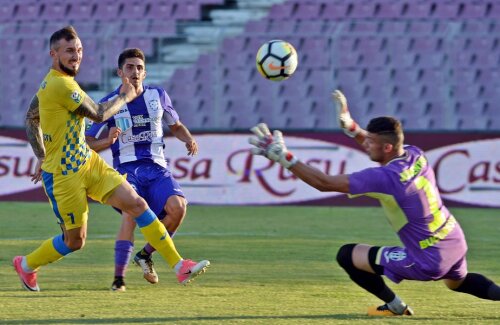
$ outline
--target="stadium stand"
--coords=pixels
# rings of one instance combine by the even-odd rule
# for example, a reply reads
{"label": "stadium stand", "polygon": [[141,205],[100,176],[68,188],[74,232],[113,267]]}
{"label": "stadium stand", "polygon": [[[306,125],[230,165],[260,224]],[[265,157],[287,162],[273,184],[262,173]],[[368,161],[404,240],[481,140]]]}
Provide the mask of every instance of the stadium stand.
{"label": "stadium stand", "polygon": [[[148,58],[149,81],[166,87],[184,122],[193,130],[216,129],[245,129],[260,121],[266,121],[272,128],[330,130],[338,128],[332,114],[333,109],[329,96],[331,89],[338,88],[344,91],[363,125],[375,115],[394,114],[401,118],[408,130],[498,130],[500,123],[499,105],[500,93],[500,0],[448,1],[432,0],[276,0],[269,1],[229,0],[76,0],[71,2],[55,0],[0,0],[0,58],[4,64],[0,68],[0,127],[22,127],[25,107],[51,62],[46,54],[48,35],[56,29],[70,23],[77,27],[86,49],[80,76],[76,77],[89,93],[96,96],[111,90],[119,81],[114,75],[117,54],[125,47],[138,46],[144,50]],[[295,46],[299,55],[299,70],[287,81],[275,83],[263,79],[256,71],[254,64],[255,53],[261,44],[269,39],[285,39]]]}

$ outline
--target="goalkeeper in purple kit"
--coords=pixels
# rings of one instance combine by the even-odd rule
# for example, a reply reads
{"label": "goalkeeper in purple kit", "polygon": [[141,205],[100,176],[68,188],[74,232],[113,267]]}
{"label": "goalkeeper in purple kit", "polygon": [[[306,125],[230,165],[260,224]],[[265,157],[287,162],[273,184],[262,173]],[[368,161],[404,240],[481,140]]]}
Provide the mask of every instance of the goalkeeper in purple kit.
{"label": "goalkeeper in purple kit", "polygon": [[306,183],[321,191],[332,191],[346,193],[353,197],[365,195],[379,200],[394,231],[398,234],[403,246],[374,246],[363,244],[346,244],[338,250],[337,261],[355,283],[384,301],[384,305],[368,308],[368,316],[386,316],[413,315],[412,309],[386,285],[381,275],[385,276],[396,283],[406,280],[417,280],[422,281],[443,280],[446,286],[452,290],[470,294],[487,300],[500,300],[500,287],[481,274],[467,272],[466,258],[467,246],[464,234],[458,222],[443,204],[437,187],[434,172],[421,149],[410,145],[403,145],[404,136],[401,123],[393,117],[379,117],[371,119],[365,131],[351,118],[345,96],[337,89],[333,94],[337,109],[339,123],[345,133],[362,145],[372,161],[380,163],[380,167],[369,168],[347,175],[328,175],[301,162],[287,149],[280,131],[275,131],[272,135],[265,124],[259,124],[251,130],[258,138],[251,138],[252,153],[262,155],[280,164]]}

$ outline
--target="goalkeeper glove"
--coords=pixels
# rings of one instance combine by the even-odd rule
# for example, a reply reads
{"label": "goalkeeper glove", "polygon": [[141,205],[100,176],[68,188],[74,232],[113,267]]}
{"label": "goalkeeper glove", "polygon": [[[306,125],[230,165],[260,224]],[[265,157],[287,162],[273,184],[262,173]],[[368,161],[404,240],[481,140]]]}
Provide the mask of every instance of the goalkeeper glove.
{"label": "goalkeeper glove", "polygon": [[356,122],[352,118],[348,109],[347,102],[346,98],[340,90],[336,90],[332,93],[332,97],[336,105],[337,116],[339,124],[339,126],[343,129],[344,133],[353,138],[363,131]]}
{"label": "goalkeeper glove", "polygon": [[251,149],[253,155],[262,155],[271,160],[277,162],[284,167],[288,169],[297,163],[298,159],[287,149],[281,131],[275,130],[271,136],[268,126],[264,123],[261,123],[250,129],[257,138],[249,138],[249,143],[256,147]]}

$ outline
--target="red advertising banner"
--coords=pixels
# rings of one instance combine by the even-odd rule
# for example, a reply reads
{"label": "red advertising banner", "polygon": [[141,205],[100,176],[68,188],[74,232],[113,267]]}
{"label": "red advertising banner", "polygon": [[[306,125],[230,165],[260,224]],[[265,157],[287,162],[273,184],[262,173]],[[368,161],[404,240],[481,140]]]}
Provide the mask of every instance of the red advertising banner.
{"label": "red advertising banner", "polygon": [[[250,155],[249,134],[237,133],[205,133],[195,135],[200,147],[199,155],[188,158],[184,144],[172,137],[165,138],[166,153],[172,173],[180,184],[190,204],[217,205],[257,205],[280,204],[344,205],[372,205],[377,203],[370,199],[348,199],[344,194],[320,192],[297,179],[279,165],[261,157]],[[438,184],[443,198],[449,206],[467,206],[500,207],[500,134],[474,134],[454,133],[426,134],[407,134],[405,142],[416,145],[425,150],[429,161],[435,170]],[[307,133],[285,132],[286,145],[303,161],[329,174],[349,173],[377,165],[370,161],[362,149],[342,133]],[[40,184],[33,184],[30,180],[36,161],[23,131],[0,131],[0,201],[32,201],[47,200]],[[107,150],[100,154],[111,164],[111,152]]]}

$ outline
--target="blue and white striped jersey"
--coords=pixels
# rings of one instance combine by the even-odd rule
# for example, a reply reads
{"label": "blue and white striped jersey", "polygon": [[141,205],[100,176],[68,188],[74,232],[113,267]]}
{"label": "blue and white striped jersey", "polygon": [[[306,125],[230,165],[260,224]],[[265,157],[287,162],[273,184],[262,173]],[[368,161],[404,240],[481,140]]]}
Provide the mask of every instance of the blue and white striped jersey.
{"label": "blue and white striped jersey", "polygon": [[[122,132],[117,140],[111,147],[113,159],[113,166],[116,168],[123,163],[145,159],[153,161],[162,167],[167,167],[164,154],[162,119],[169,125],[173,125],[179,120],[179,116],[173,107],[170,98],[164,89],[158,87],[144,86],[144,92],[131,102],[121,107],[118,113],[106,121],[99,123],[94,123],[90,125],[86,131],[86,136],[91,136],[97,138],[107,125],[108,128],[115,126],[121,127]],[[118,88],[102,99],[100,103],[106,102],[118,96],[119,92]]]}

